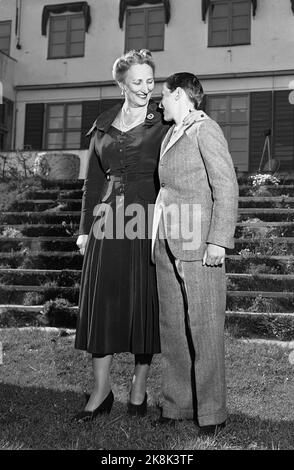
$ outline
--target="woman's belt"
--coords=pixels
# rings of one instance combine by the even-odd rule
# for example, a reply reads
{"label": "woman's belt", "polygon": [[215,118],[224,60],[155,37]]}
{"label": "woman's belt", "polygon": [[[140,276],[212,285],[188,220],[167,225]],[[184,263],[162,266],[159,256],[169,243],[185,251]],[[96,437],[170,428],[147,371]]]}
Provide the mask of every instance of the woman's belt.
{"label": "woman's belt", "polygon": [[139,181],[146,180],[152,178],[154,178],[154,172],[152,173],[146,173],[142,174],[134,173],[128,173],[112,174],[108,174],[106,178],[110,181],[117,182],[125,184],[129,182]]}
{"label": "woman's belt", "polygon": [[108,186],[102,200],[103,201],[108,199],[112,193],[121,195],[124,194],[127,188],[127,184],[131,182],[149,181],[153,183],[154,173],[136,174],[131,174],[121,173],[119,174],[107,174]]}

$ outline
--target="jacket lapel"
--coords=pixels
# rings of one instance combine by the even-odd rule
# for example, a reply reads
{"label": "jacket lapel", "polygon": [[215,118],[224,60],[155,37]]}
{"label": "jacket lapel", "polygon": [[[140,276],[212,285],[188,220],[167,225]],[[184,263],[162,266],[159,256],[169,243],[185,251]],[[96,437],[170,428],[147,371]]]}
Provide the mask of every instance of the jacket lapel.
{"label": "jacket lapel", "polygon": [[180,138],[184,135],[187,129],[191,127],[194,123],[193,121],[193,123],[187,126],[182,126],[182,127],[173,137],[172,133],[175,126],[172,126],[172,127],[168,132],[163,142],[162,143],[160,159],[162,159],[165,154],[170,150],[170,148],[174,146],[176,142],[178,142]]}

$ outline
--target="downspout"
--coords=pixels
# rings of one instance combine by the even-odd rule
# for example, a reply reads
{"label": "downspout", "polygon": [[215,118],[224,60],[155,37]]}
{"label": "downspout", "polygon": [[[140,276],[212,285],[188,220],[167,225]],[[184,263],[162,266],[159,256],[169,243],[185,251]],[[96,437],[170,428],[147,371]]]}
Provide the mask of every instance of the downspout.
{"label": "downspout", "polygon": [[22,1],[20,0],[16,0],[16,22],[15,29],[17,41],[16,47],[17,49],[21,49],[20,39],[21,21],[21,17]]}

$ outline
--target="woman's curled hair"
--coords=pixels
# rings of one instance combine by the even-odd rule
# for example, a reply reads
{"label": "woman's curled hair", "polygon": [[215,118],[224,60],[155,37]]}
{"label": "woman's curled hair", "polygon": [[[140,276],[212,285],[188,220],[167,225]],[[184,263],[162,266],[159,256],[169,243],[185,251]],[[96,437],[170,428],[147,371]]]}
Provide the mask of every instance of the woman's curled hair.
{"label": "woman's curled hair", "polygon": [[112,73],[113,77],[118,83],[123,82],[126,74],[132,65],[145,64],[149,65],[152,69],[154,74],[155,70],[155,65],[150,51],[146,49],[142,49],[139,51],[135,50],[131,50],[117,59],[116,60],[113,65]]}

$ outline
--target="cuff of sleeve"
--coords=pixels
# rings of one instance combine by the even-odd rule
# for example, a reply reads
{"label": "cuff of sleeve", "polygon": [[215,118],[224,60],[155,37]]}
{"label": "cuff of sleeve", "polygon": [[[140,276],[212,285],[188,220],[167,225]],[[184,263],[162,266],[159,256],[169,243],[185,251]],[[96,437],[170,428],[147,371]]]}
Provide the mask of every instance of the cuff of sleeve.
{"label": "cuff of sleeve", "polygon": [[229,249],[233,249],[235,245],[234,242],[234,238],[232,237],[228,238],[226,237],[222,237],[210,236],[212,237],[208,237],[207,242],[208,243],[216,245]]}

